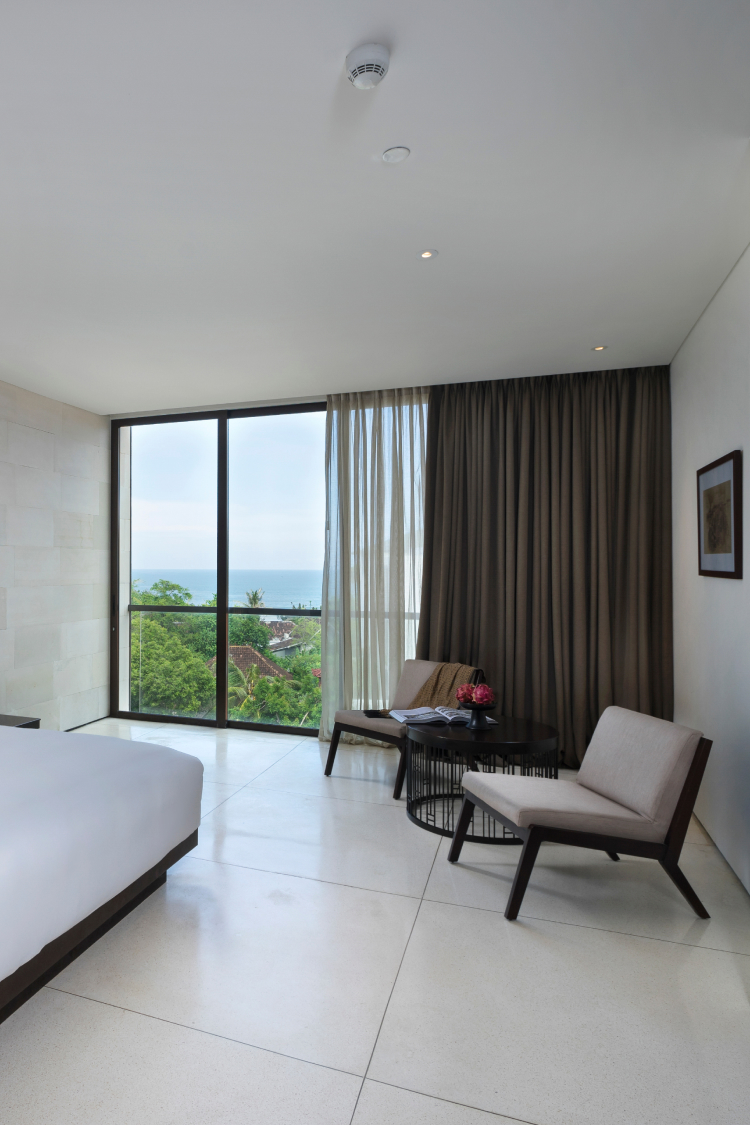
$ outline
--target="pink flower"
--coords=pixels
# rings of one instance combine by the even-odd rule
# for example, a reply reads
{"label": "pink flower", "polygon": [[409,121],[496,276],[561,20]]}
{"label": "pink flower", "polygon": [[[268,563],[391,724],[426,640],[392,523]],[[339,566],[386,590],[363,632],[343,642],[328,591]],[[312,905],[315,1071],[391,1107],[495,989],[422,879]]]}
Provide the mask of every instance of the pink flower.
{"label": "pink flower", "polygon": [[489,705],[493,704],[497,701],[495,694],[489,686],[485,684],[478,684],[474,690],[474,702],[478,704]]}
{"label": "pink flower", "polygon": [[457,700],[461,703],[470,703],[474,701],[474,689],[473,685],[467,683],[461,685],[457,688],[456,695]]}

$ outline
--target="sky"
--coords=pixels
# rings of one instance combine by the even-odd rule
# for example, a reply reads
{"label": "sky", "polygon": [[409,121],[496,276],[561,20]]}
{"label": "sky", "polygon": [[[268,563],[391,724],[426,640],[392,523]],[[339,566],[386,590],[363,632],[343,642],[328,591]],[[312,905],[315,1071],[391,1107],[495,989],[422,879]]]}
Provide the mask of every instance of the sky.
{"label": "sky", "polygon": [[[233,419],[228,422],[229,466],[229,569],[323,569],[325,509],[324,472],[325,412]],[[217,421],[210,420],[132,426],[132,566],[136,569],[216,569]]]}

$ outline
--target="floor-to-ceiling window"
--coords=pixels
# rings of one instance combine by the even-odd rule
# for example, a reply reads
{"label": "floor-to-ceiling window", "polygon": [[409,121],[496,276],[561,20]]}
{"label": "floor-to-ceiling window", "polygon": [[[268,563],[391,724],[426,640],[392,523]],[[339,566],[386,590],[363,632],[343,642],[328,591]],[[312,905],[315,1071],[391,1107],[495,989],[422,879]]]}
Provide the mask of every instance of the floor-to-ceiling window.
{"label": "floor-to-ceiling window", "polygon": [[[215,419],[167,422],[130,428],[130,594],[129,711],[139,713],[213,719],[216,715],[216,680],[215,669],[217,630],[216,605],[217,581],[217,525],[218,427]],[[191,612],[201,606],[204,612]]]}
{"label": "floor-to-ceiling window", "polygon": [[113,422],[112,609],[112,712],[159,719],[317,731],[320,719],[320,620],[325,518],[324,467],[325,419],[324,404],[308,404],[294,409],[233,411]]}
{"label": "floor-to-ceiling window", "polygon": [[228,717],[233,720],[317,728],[320,722],[320,624],[325,524],[324,455],[325,413],[319,412],[237,418],[228,421],[228,522],[229,612]]}

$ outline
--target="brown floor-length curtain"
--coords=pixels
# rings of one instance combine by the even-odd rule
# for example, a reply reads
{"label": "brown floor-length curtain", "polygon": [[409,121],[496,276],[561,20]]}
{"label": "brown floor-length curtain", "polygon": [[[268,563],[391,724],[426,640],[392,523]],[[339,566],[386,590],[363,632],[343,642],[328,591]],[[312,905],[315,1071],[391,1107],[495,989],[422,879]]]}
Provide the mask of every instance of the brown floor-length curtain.
{"label": "brown floor-length curtain", "polygon": [[565,764],[578,766],[602,710],[612,703],[671,720],[673,705],[671,551],[670,391],[668,366],[451,385],[432,388],[428,426],[423,584],[417,657],[464,662],[483,667],[488,683],[498,691],[500,713],[547,721],[558,728]]}

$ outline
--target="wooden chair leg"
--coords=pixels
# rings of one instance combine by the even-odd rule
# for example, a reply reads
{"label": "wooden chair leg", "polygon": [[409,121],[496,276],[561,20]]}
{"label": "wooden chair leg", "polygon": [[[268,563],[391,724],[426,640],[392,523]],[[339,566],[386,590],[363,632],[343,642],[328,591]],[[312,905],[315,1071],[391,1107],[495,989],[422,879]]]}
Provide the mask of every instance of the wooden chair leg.
{"label": "wooden chair leg", "polygon": [[710,916],[688,881],[674,860],[659,860],[660,864],[677,888],[699,917],[707,920]]}
{"label": "wooden chair leg", "polygon": [[620,858],[618,854],[614,852],[608,852],[606,853],[611,860],[615,861],[619,861]]}
{"label": "wooden chair leg", "polygon": [[402,745],[400,751],[400,756],[393,796],[396,801],[400,799],[406,773],[407,759],[406,746]]}
{"label": "wooden chair leg", "polygon": [[519,912],[542,840],[541,831],[532,827],[524,844],[515,875],[510,895],[505,910],[505,917],[509,920],[516,920]]}
{"label": "wooden chair leg", "polygon": [[336,755],[341,732],[339,725],[335,723],[330,744],[330,747],[324,772],[325,776],[330,776]]}
{"label": "wooden chair leg", "polygon": [[464,796],[462,805],[458,820],[455,828],[448,857],[449,862],[454,863],[458,861],[469,826],[470,825],[475,806],[466,796]]}

